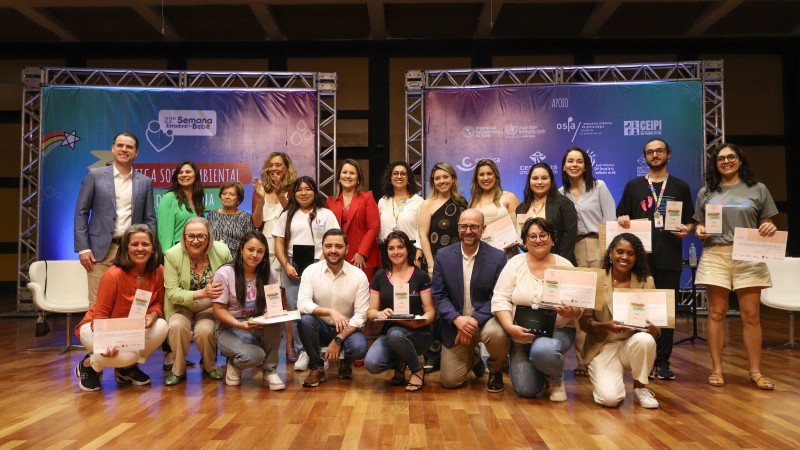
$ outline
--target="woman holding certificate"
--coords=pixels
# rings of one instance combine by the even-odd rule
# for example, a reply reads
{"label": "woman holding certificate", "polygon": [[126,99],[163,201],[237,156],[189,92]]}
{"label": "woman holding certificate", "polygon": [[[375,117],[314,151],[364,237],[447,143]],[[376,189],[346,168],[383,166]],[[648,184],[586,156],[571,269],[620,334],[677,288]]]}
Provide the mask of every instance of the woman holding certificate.
{"label": "woman holding certificate", "polygon": [[[301,273],[309,265],[322,257],[322,237],[329,229],[340,228],[333,212],[323,206],[322,196],[317,189],[316,181],[307,176],[301,176],[296,180],[291,189],[292,194],[286,208],[280,215],[273,229],[276,249],[275,254],[282,267],[281,276],[282,285],[286,291],[287,303],[290,310],[296,310]],[[295,350],[299,354],[294,366],[295,371],[305,371],[308,367],[309,360],[299,339],[295,339]],[[299,336],[297,329],[297,322],[292,323],[293,336]]]}
{"label": "woman holding certificate", "polygon": [[225,383],[230,386],[241,385],[241,370],[261,367],[263,374],[263,385],[272,390],[285,390],[285,385],[277,373],[282,324],[261,325],[248,322],[250,317],[264,314],[266,307],[266,297],[264,286],[277,283],[277,275],[269,265],[267,239],[259,230],[252,230],[242,238],[236,257],[232,263],[221,267],[214,276],[213,283],[221,285],[221,294],[212,300],[213,313],[217,321],[216,338],[221,353],[228,358],[225,377]]}
{"label": "woman holding certificate", "polygon": [[[477,162],[473,176],[471,190],[471,199],[468,207],[477,209],[484,214],[484,223],[488,224],[509,215],[516,226],[515,210],[521,202],[514,193],[502,189],[499,171],[494,161],[490,159],[483,159]],[[506,250],[509,258],[519,253],[515,245]]]}
{"label": "woman holding certificate", "polygon": [[626,397],[623,379],[623,370],[630,370],[634,381],[634,400],[643,407],[652,409],[660,407],[653,392],[646,387],[649,382],[648,375],[656,357],[656,339],[661,331],[648,321],[646,331],[641,332],[614,319],[612,315],[613,307],[613,293],[616,288],[656,289],[649,269],[643,244],[639,238],[629,233],[623,233],[616,236],[610,243],[603,260],[603,267],[606,272],[605,282],[604,303],[596,309],[586,309],[580,319],[580,326],[587,334],[583,352],[584,362],[588,364],[588,369],[593,388],[594,401],[598,404],[609,407],[617,407]]}
{"label": "woman holding certificate", "polygon": [[574,265],[576,264],[574,250],[577,231],[577,214],[574,204],[567,198],[559,193],[556,187],[551,167],[545,163],[539,163],[532,166],[529,172],[522,202],[516,209],[517,216],[524,215],[528,217],[539,217],[545,219],[555,228],[553,252],[567,259]]}
{"label": "woman holding certificate", "polygon": [[[75,368],[75,373],[79,380],[80,389],[86,391],[96,391],[101,389],[99,374],[106,367],[114,367],[116,382],[124,384],[145,385],[151,383],[150,377],[138,368],[138,364],[145,363],[151,353],[159,347],[167,335],[167,322],[161,318],[164,304],[164,281],[160,249],[155,235],[146,224],[137,224],[128,229],[123,236],[113,265],[103,275],[99,283],[97,301],[92,305],[74,331],[89,353]],[[122,351],[115,347],[107,348],[102,354],[94,353],[95,333],[94,326],[97,319],[141,318],[145,330],[143,350]]]}
{"label": "woman holding certificate", "polygon": [[521,309],[540,304],[544,290],[544,273],[548,266],[573,267],[572,263],[559,255],[551,253],[554,243],[555,228],[543,218],[528,218],[522,227],[521,236],[527,252],[512,257],[502,271],[495,286],[492,301],[492,312],[512,340],[510,352],[510,374],[514,390],[521,397],[534,397],[544,390],[547,381],[550,401],[565,402],[567,397],[563,382],[564,355],[573,344],[575,334],[574,319],[581,315],[581,309],[565,306],[556,307],[555,327],[551,337],[537,336],[528,328],[518,325],[514,320],[516,315]]}
{"label": "woman holding certificate", "polygon": [[734,233],[736,227],[756,229],[761,236],[773,236],[777,229],[771,218],[779,212],[766,186],[756,180],[745,154],[739,147],[732,144],[722,144],[719,148],[710,152],[705,175],[706,186],[699,190],[695,218],[698,223],[696,230],[697,237],[703,240],[703,250],[696,274],[696,284],[705,286],[708,292],[709,308],[708,341],[713,367],[708,379],[710,385],[720,387],[725,385],[722,362],[722,350],[724,342],[724,322],[728,308],[728,297],[731,289],[737,293],[743,326],[743,340],[748,356],[750,379],[759,389],[774,390],[774,383],[760,372],[762,336],[759,312],[761,289],[771,287],[771,280],[766,263],[732,260]]}
{"label": "woman holding certificate", "polygon": [[[171,371],[164,381],[167,386],[178,385],[186,376],[186,367],[185,360],[192,337],[202,357],[203,372],[215,380],[221,380],[223,375],[216,363],[216,342],[214,334],[215,323],[210,300],[219,296],[222,292],[221,284],[211,282],[215,272],[221,266],[230,262],[232,258],[228,246],[224,243],[216,240],[207,219],[195,216],[187,221],[183,231],[182,241],[165,252],[164,272],[165,286],[165,316],[169,325],[168,339],[172,353],[169,364],[165,365],[165,370]],[[191,329],[194,321],[194,337]]]}
{"label": "woman holding certificate", "polygon": [[377,205],[371,192],[361,192],[363,179],[361,169],[357,162],[351,159],[345,159],[340,165],[337,196],[327,198],[327,207],[332,211],[348,239],[349,245],[346,260],[363,271],[367,276],[370,281],[380,260],[376,237],[380,227],[379,213]]}
{"label": "woman holding certificate", "polygon": [[[585,150],[579,147],[572,147],[566,151],[562,160],[562,186],[558,191],[574,203],[577,214],[577,234],[574,250],[577,266],[591,268],[602,268],[602,252],[600,248],[598,231],[600,222],[611,221],[616,221],[616,204],[605,183],[593,176],[591,159]],[[581,330],[577,330],[575,342],[578,360],[578,365],[574,372],[576,376],[588,376],[587,366],[583,362],[581,353],[585,339],[585,333]]]}
{"label": "woman holding certificate", "polygon": [[[398,314],[421,316],[422,320],[401,320],[384,322],[382,334],[369,349],[365,358],[365,367],[370,373],[377,374],[394,367],[395,372],[390,382],[394,385],[406,385],[406,391],[415,392],[422,389],[424,381],[424,369],[417,356],[430,347],[433,337],[430,328],[435,316],[435,309],[431,295],[431,280],[425,271],[414,266],[414,247],[409,237],[403,231],[393,231],[388,235],[384,245],[384,260],[389,262],[386,269],[377,271],[371,283],[371,292],[368,316],[369,320],[386,320]],[[405,367],[408,367],[411,373],[409,381],[405,377]]]}

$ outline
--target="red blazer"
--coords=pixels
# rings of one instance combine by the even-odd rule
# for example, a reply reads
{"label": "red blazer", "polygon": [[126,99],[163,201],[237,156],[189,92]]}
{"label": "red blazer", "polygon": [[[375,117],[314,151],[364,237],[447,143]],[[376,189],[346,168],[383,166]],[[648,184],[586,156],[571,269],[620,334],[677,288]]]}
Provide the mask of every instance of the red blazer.
{"label": "red blazer", "polygon": [[345,223],[342,228],[348,239],[349,246],[346,260],[350,263],[357,252],[366,258],[365,268],[378,267],[380,263],[380,256],[376,240],[380,227],[379,210],[371,192],[363,192],[359,195],[353,197],[346,214],[343,213],[344,205],[342,195],[327,198],[327,207],[334,213],[339,224]]}

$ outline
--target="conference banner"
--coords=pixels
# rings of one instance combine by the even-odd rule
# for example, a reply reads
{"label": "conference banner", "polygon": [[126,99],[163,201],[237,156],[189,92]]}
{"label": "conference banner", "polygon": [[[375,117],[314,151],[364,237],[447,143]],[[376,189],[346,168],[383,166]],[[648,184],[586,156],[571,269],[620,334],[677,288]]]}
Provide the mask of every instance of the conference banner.
{"label": "conference banner", "polygon": [[549,164],[554,172],[557,186],[561,186],[562,160],[566,149],[577,146],[583,148],[591,157],[594,176],[606,182],[616,202],[620,199],[626,182],[632,178],[645,175],[648,169],[642,151],[645,143],[652,138],[663,138],[670,144],[672,155],[669,164],[669,173],[688,182],[694,195],[702,185],[703,132],[702,85],[699,81],[682,82],[656,82],[518,87],[499,87],[426,90],[425,96],[425,165],[428,169],[438,162],[449,162],[456,168],[463,194],[469,198],[469,188],[476,161],[486,158],[492,159],[500,170],[503,189],[513,191],[521,200],[530,166],[542,162]]}
{"label": "conference banner", "polygon": [[[450,162],[456,169],[462,193],[469,199],[471,181],[477,160],[488,158],[496,163],[500,171],[503,190],[513,191],[522,201],[530,166],[541,162],[549,164],[554,173],[556,186],[562,186],[562,162],[565,151],[572,147],[581,147],[589,154],[595,177],[605,182],[616,202],[620,201],[626,182],[633,178],[646,175],[648,170],[643,154],[643,147],[650,139],[660,138],[668,142],[672,151],[667,172],[689,183],[693,197],[703,184],[703,158],[704,152],[702,83],[698,81],[676,82],[640,82],[630,83],[450,89],[425,90],[425,167],[429,168],[438,162]],[[697,239],[691,236],[684,240],[684,248]],[[687,272],[682,283],[692,282]],[[427,193],[428,174],[424,175]]]}
{"label": "conference banner", "polygon": [[245,185],[245,198],[240,208],[250,212],[253,177],[258,177],[266,156],[273,151],[286,152],[291,156],[299,174],[316,177],[316,90],[237,90],[89,87],[59,87],[42,88],[42,147],[40,189],[39,259],[77,259],[73,246],[73,220],[76,201],[82,180],[89,169],[113,164],[112,140],[119,131],[130,131],[139,138],[139,153],[133,168],[153,179],[155,207],[171,184],[171,176],[178,163],[189,159],[197,164],[205,189],[206,210],[221,208],[217,190],[224,181],[237,180]]}

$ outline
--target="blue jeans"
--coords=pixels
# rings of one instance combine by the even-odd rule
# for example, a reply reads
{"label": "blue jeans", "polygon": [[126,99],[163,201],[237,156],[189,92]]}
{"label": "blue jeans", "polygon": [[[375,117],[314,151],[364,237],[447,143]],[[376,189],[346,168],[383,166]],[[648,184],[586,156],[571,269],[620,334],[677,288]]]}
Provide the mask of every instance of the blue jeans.
{"label": "blue jeans", "polygon": [[372,374],[378,374],[390,369],[398,368],[400,363],[404,362],[412,372],[417,372],[423,368],[418,356],[430,347],[433,341],[433,337],[430,329],[414,330],[395,326],[389,328],[387,334],[379,337],[369,349],[366,355],[364,367]]}
{"label": "blue jeans", "polygon": [[[327,346],[334,338],[338,334],[336,330],[335,326],[330,325],[320,317],[309,314],[302,314],[299,326],[299,335],[309,359],[309,369],[314,369],[322,367],[324,363],[321,354],[321,349],[322,345]],[[344,340],[343,347],[345,364],[351,364],[354,360],[363,358],[367,351],[367,342],[365,337],[361,331],[356,331]]]}
{"label": "blue jeans", "polygon": [[227,356],[237,369],[245,369],[261,367],[267,373],[274,373],[278,365],[282,325],[278,324],[268,325],[253,331],[247,331],[230,327],[218,322],[216,330],[217,345],[222,355]]}
{"label": "blue jeans", "polygon": [[553,338],[541,337],[535,338],[532,344],[522,344],[512,341],[510,352],[510,375],[513,389],[520,397],[531,398],[536,396],[542,391],[545,379],[559,382],[563,379],[564,361],[564,354],[572,346],[575,336],[575,328],[559,328],[554,330]]}
{"label": "blue jeans", "polygon": [[[284,269],[280,273],[282,284],[285,289],[288,308],[291,310],[297,310],[298,297],[300,282],[300,280],[293,280],[287,275]],[[303,345],[299,339],[298,326],[298,321],[292,321],[291,323],[294,340],[295,351],[298,353],[304,350]],[[289,258],[289,263],[292,264],[292,258]]]}

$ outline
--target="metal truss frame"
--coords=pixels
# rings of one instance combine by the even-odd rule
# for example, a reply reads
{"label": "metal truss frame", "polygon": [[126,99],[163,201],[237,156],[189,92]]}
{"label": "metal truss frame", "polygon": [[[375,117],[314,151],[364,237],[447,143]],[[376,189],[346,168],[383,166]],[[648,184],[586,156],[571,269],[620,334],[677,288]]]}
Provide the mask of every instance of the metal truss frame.
{"label": "metal truss frame", "polygon": [[424,119],[425,107],[424,94],[425,90],[520,86],[566,85],[571,84],[611,84],[625,82],[645,82],[660,81],[667,82],[699,80],[703,85],[703,112],[704,144],[706,152],[724,141],[723,60],[680,62],[608,65],[528,67],[512,68],[450,70],[433,70],[429,71],[411,70],[405,72],[405,157],[416,177],[425,184],[425,132]]}
{"label": "metal truss frame", "polygon": [[29,293],[25,287],[29,281],[28,268],[38,258],[38,236],[40,193],[39,189],[41,146],[41,86],[105,86],[139,88],[202,89],[263,89],[282,90],[313,89],[317,91],[316,173],[320,191],[327,195],[333,194],[336,162],[336,107],[337,73],[299,72],[234,72],[212,71],[172,71],[34,67],[25,67],[22,72],[23,88],[22,97],[19,236],[17,274],[17,311],[33,311],[34,307]]}

